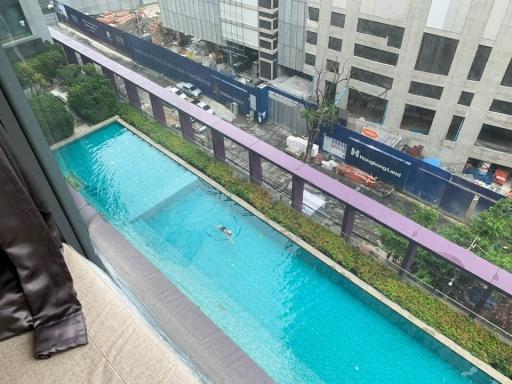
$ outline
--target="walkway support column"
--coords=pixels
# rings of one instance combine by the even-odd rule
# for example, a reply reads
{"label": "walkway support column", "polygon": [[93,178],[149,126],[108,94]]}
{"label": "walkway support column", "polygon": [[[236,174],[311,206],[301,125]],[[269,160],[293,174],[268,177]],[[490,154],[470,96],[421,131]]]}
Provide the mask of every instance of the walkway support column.
{"label": "walkway support column", "polygon": [[195,142],[195,133],[192,124],[191,116],[182,111],[179,111],[179,118],[182,134],[183,137],[187,140],[191,142]]}
{"label": "walkway support column", "polygon": [[214,158],[218,161],[222,162],[226,162],[225,147],[224,139],[224,135],[213,129],[211,129],[212,142],[214,154]]}
{"label": "walkway support column", "polygon": [[293,175],[292,182],[292,207],[297,210],[297,211],[302,213],[303,200],[304,188],[304,180],[301,178],[295,175]]}
{"label": "walkway support column", "polygon": [[124,81],[125,86],[129,102],[131,104],[139,109],[141,109],[141,105],[139,96],[137,88],[137,86],[130,81],[126,79],[123,79]]}
{"label": "walkway support column", "polygon": [[160,98],[155,95],[151,93],[149,93],[150,101],[152,108],[153,115],[155,119],[165,125],[166,123],[166,119],[164,109],[163,102]]}
{"label": "walkway support column", "polygon": [[68,63],[71,64],[78,64],[78,60],[75,51],[69,47],[65,45],[63,45],[65,55]]}
{"label": "walkway support column", "polygon": [[82,60],[82,64],[94,64],[94,61],[92,60],[88,57],[82,54],[80,54],[81,60]]}
{"label": "walkway support column", "polygon": [[116,94],[119,94],[119,88],[118,88],[114,72],[113,72],[107,68],[102,66],[101,68],[104,75],[110,82],[113,89]]}
{"label": "walkway support column", "polygon": [[341,235],[346,239],[347,239],[352,235],[356,216],[356,210],[353,206],[346,204],[344,210],[344,211],[341,228]]}
{"label": "walkway support column", "polygon": [[476,304],[474,308],[474,312],[478,314],[479,314],[484,307],[487,302],[492,294],[494,289],[491,285],[488,285],[486,289],[484,291],[481,298],[480,299]]}
{"label": "walkway support column", "polygon": [[251,150],[249,150],[249,163],[250,177],[252,182],[258,185],[261,185],[263,180],[262,176],[262,172],[261,157],[260,155]]}
{"label": "walkway support column", "polygon": [[416,256],[418,246],[414,241],[410,240],[407,248],[405,257],[401,265],[402,270],[400,272],[400,276],[404,276],[406,270],[406,272],[410,272]]}

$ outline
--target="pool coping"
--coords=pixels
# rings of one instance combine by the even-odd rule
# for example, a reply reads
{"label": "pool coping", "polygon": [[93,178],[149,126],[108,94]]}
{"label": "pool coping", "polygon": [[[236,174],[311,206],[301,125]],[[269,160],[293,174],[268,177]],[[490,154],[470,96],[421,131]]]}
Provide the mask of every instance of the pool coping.
{"label": "pool coping", "polygon": [[133,133],[164,154],[231,199],[277,231],[306,250],[318,259],[371,296],[394,311],[414,325],[435,339],[443,345],[473,365],[499,383],[512,384],[512,380],[486,363],[476,357],[456,343],[416,317],[371,286],[338,264],[333,260],[297,236],[269,218],[245,201],[227,190],[221,185],[167,149],[157,143],[118,116],[115,116],[92,127],[88,131],[64,140],[54,145],[56,149],[89,134],[116,120]]}

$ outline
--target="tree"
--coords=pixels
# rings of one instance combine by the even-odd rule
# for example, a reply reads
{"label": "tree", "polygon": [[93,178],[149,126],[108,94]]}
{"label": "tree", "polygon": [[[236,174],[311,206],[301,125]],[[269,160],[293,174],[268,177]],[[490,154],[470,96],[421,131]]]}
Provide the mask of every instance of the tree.
{"label": "tree", "polygon": [[49,50],[33,57],[27,60],[34,70],[44,76],[47,81],[53,80],[56,76],[58,69],[66,64],[66,60],[63,52],[61,48],[53,48]]}
{"label": "tree", "polygon": [[64,54],[60,45],[47,43],[46,45],[47,51],[41,53],[19,62],[14,65],[15,72],[21,84],[25,87],[29,87],[32,95],[35,88],[36,90],[36,95],[42,89],[46,88],[56,76],[57,72],[66,62]]}
{"label": "tree", "polygon": [[81,66],[76,64],[72,64],[61,67],[57,72],[57,77],[61,83],[67,87],[70,87],[75,84],[78,80],[87,76],[92,76],[98,74],[94,65],[92,64],[86,64]]}
{"label": "tree", "polygon": [[336,91],[339,84],[348,81],[348,76],[345,72],[345,63],[340,67],[340,62],[328,60],[328,65],[315,68],[314,88],[311,96],[307,99],[301,112],[301,116],[305,119],[307,132],[307,145],[303,160],[307,163],[311,162],[311,154],[314,143],[322,127],[326,128],[330,128],[337,119],[338,115],[338,108],[336,104]]}
{"label": "tree", "polygon": [[73,116],[66,108],[64,103],[54,96],[49,94],[32,97],[29,101],[33,111],[49,144],[53,144],[62,140],[72,135],[74,127],[74,120]]}
{"label": "tree", "polygon": [[90,123],[95,124],[115,115],[118,111],[118,101],[116,96],[112,89],[109,81],[100,73],[95,71],[89,75],[85,74],[73,82],[68,92],[68,104],[76,113]]}
{"label": "tree", "polygon": [[461,246],[470,249],[476,254],[509,271],[512,272],[512,199],[503,199],[487,210],[482,212],[466,226],[464,225],[454,225],[449,227],[442,231],[442,235]]}

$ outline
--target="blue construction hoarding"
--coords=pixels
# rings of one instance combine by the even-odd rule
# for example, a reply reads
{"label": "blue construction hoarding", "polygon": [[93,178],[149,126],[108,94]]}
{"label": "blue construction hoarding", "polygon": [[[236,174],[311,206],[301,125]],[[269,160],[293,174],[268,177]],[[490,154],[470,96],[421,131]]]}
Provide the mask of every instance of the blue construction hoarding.
{"label": "blue construction hoarding", "polygon": [[317,143],[322,147],[324,136],[332,138],[346,144],[345,162],[373,175],[385,182],[397,186],[406,192],[431,205],[436,205],[445,212],[461,219],[466,219],[467,212],[475,196],[478,197],[475,214],[492,206],[495,202],[504,197],[496,193],[469,182],[454,175],[447,171],[415,158],[405,153],[350,130],[336,123],[331,127],[322,129],[318,137]]}
{"label": "blue construction hoarding", "polygon": [[402,187],[404,184],[410,171],[411,163],[389,154],[371,145],[362,142],[350,136],[346,142],[347,148],[345,158],[345,163],[352,165],[369,173],[388,183]]}
{"label": "blue construction hoarding", "polygon": [[178,81],[183,81],[192,83],[202,90],[204,94],[223,104],[237,102],[240,112],[245,114],[252,110],[256,111],[261,121],[266,121],[268,103],[264,97],[269,92],[250,84],[245,84],[214,69],[209,68],[195,61],[135,36],[100,22],[93,18],[63,4],[59,4],[57,13],[60,21],[64,22],[98,40],[104,42],[125,54],[137,62]]}

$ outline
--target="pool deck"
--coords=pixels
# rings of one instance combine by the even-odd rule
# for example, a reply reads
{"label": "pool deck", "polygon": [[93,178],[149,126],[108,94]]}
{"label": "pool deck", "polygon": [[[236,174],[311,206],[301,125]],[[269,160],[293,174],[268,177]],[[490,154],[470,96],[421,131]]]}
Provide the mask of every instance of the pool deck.
{"label": "pool deck", "polygon": [[[152,315],[162,328],[200,368],[203,372],[215,382],[224,383],[273,383],[274,381],[227,336],[196,306],[117,231],[91,207],[87,203],[79,193],[72,189],[72,194],[85,221],[96,246],[102,254],[128,284],[136,296],[147,305]],[[264,215],[239,197],[231,193],[219,184],[143,134],[117,116],[93,127],[86,133],[66,139],[65,142],[56,144],[53,148],[57,148],[92,132],[113,121],[118,121],[128,129],[166,155],[233,200],[244,208],[306,250],[347,279],[390,308],[404,318],[473,365],[499,383],[512,384],[512,380],[477,358],[454,342],[411,314],[365,282],[301,239]]]}

